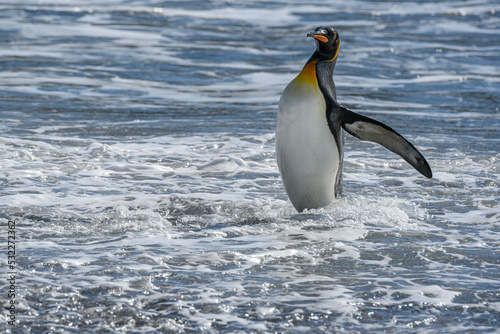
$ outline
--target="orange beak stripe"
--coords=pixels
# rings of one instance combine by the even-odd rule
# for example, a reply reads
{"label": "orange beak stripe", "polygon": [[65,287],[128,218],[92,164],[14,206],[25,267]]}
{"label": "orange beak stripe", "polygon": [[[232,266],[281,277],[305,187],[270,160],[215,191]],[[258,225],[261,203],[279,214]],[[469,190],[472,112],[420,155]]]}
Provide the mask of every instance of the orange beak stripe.
{"label": "orange beak stripe", "polygon": [[313,37],[318,40],[322,42],[327,42],[328,40],[328,38],[322,35],[314,35]]}

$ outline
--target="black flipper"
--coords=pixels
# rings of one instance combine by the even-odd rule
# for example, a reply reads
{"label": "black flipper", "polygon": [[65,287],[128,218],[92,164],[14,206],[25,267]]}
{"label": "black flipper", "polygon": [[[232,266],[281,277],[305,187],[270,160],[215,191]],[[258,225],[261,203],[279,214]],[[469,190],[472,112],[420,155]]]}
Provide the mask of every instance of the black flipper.
{"label": "black flipper", "polygon": [[338,106],[337,120],[345,131],[361,140],[369,141],[377,143],[400,156],[409,163],[419,172],[427,178],[432,178],[432,172],[428,163],[421,153],[409,142],[394,130],[386,125],[373,119],[355,113],[341,106]]}

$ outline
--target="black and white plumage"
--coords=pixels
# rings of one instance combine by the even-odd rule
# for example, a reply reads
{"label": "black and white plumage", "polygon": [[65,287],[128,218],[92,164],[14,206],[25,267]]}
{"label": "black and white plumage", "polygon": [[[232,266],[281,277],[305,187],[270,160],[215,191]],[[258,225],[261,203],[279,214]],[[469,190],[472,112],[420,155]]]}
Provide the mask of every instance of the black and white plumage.
{"label": "black and white plumage", "polygon": [[344,142],[342,129],[360,139],[377,143],[402,157],[418,171],[428,178],[432,177],[431,168],[423,156],[414,146],[395,131],[386,125],[370,118],[355,113],[341,106],[337,101],[333,73],[340,46],[340,40],[337,31],[330,27],[320,27],[307,35],[315,39],[317,48],[297,77],[290,82],[283,92],[279,104],[276,134],[276,149],[278,165],[287,194],[295,208],[300,211],[328,206],[342,191],[342,175]]}

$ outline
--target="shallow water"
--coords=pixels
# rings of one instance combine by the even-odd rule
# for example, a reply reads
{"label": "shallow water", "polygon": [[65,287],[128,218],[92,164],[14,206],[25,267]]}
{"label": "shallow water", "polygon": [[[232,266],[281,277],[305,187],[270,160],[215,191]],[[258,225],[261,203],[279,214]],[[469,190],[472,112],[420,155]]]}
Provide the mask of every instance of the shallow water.
{"label": "shallow water", "polygon": [[[0,5],[0,113],[0,215],[3,249],[7,249],[7,221],[16,220],[16,231],[16,327],[8,326],[8,310],[0,311],[0,328],[12,332],[174,332],[292,332],[496,332],[500,325],[500,207],[499,202],[500,92],[500,7],[495,1],[429,2],[345,2],[255,1],[191,1],[187,2],[135,1],[50,1],[3,1]],[[296,75],[315,48],[312,40],[304,37],[309,30],[328,23],[337,29],[343,42],[334,75],[340,104],[386,123],[407,137],[421,150],[433,168],[434,179],[425,179],[398,157],[380,147],[346,136],[345,195],[329,207],[298,215],[286,198],[275,161],[274,132],[277,103],[282,89]],[[4,301],[8,287],[6,278],[0,284]],[[7,268],[6,250],[0,261]]]}

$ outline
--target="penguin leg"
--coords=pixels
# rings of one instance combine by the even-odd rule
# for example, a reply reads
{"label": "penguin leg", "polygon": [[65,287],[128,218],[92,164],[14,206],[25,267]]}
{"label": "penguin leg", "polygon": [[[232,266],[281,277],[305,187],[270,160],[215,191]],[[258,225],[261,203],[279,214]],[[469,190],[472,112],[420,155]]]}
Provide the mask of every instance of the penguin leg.
{"label": "penguin leg", "polygon": [[421,153],[408,141],[394,130],[386,125],[373,119],[355,113],[339,105],[337,109],[337,113],[331,113],[329,117],[337,117],[336,121],[340,124],[345,131],[357,138],[366,141],[374,142],[379,144],[396,154],[400,156],[415,168],[419,172],[427,178],[432,178],[432,172],[428,163]]}

